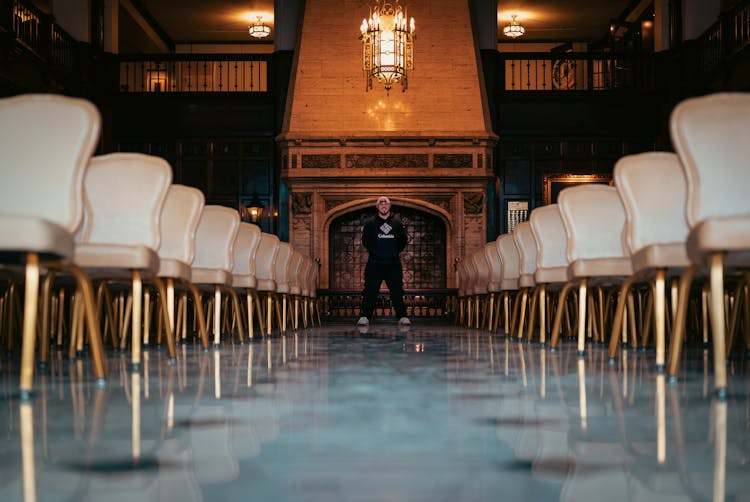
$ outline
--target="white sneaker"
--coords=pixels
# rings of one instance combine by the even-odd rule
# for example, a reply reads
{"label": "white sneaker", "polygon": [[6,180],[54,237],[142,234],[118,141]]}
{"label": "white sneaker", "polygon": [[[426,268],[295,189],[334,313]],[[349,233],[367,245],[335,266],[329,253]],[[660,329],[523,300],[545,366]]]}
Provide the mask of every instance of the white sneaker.
{"label": "white sneaker", "polygon": [[408,317],[401,317],[398,322],[399,325],[404,326],[410,326],[411,324],[411,323]]}
{"label": "white sneaker", "polygon": [[368,318],[363,316],[364,317],[360,317],[357,323],[358,326],[368,326],[369,324],[369,320]]}

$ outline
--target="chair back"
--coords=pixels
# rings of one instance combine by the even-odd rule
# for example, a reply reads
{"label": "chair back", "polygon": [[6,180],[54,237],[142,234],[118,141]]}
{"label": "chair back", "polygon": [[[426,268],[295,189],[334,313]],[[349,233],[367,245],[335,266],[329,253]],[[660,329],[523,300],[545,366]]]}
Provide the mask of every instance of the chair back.
{"label": "chair back", "polygon": [[234,247],[240,225],[240,219],[238,211],[223,206],[213,205],[206,205],[201,215],[196,233],[195,244],[195,257],[193,263],[193,269],[204,269],[219,270],[231,274],[233,269],[234,255]]}
{"label": "chair back", "polygon": [[204,195],[199,189],[183,185],[174,184],[169,187],[161,213],[160,234],[160,241],[158,252],[160,260],[169,259],[192,265],[195,253],[195,236],[198,225],[205,203]]}
{"label": "chair back", "polygon": [[525,221],[516,225],[512,233],[519,255],[519,268],[520,272],[519,283],[519,287],[531,287],[535,285],[534,275],[537,267],[537,246],[532,231],[530,222]]}
{"label": "chair back", "polygon": [[474,283],[474,294],[482,295],[487,293],[490,280],[490,267],[484,251],[484,246],[472,254],[472,259],[474,262],[474,267],[476,271],[476,277]]}
{"label": "chair back", "polygon": [[161,218],[162,210],[172,179],[172,169],[168,162],[159,157],[137,153],[114,153],[91,158],[84,179],[84,220],[76,239],[81,244],[100,244],[134,246],[143,246],[155,251],[159,248],[161,235]]}
{"label": "chair back", "polygon": [[687,189],[684,171],[677,155],[673,153],[663,152],[648,152],[623,157],[617,161],[614,171],[615,182],[625,210],[626,218],[626,243],[631,253],[635,253],[645,247],[653,244],[674,243],[683,243],[687,240],[688,230],[686,217]]}
{"label": "chair back", "polygon": [[0,167],[0,214],[35,216],[56,224],[72,235],[80,225],[83,213],[83,178],[86,167],[99,139],[101,118],[97,108],[89,101],[57,95],[28,94],[0,99],[0,147],[3,157]]}
{"label": "chair back", "polygon": [[567,235],[567,258],[569,263],[582,259],[619,258],[630,255],[623,245],[623,236],[625,221],[625,210],[616,188],[600,184],[586,184],[563,189],[558,196],[558,204]]}
{"label": "chair back", "polygon": [[502,262],[503,278],[503,289],[518,289],[518,280],[520,276],[520,256],[512,234],[502,234],[496,241],[498,252]]}
{"label": "chair back", "polygon": [[279,248],[275,264],[276,291],[280,293],[289,293],[289,266],[293,250],[291,245],[285,242],[281,242]]}
{"label": "chair back", "polygon": [[312,259],[308,256],[303,255],[303,259],[301,267],[299,272],[301,287],[301,295],[306,297],[310,297],[311,281],[311,269],[313,265]]}
{"label": "chair back", "polygon": [[537,269],[567,267],[568,263],[566,255],[567,236],[561,215],[557,204],[551,204],[536,208],[531,212],[530,223],[537,249]]}
{"label": "chair back", "polygon": [[289,292],[294,295],[300,295],[302,291],[302,280],[301,273],[303,265],[304,257],[299,251],[293,249],[288,268]]}
{"label": "chair back", "polygon": [[750,127],[750,93],[718,93],[711,95],[684,100],[675,107],[670,118],[670,130],[672,141],[685,170],[687,186],[687,223],[691,229],[704,219],[719,216],[742,216],[750,214],[750,198],[747,193],[750,182],[750,169],[747,164],[750,157],[750,143],[747,139],[747,132]]}
{"label": "chair back", "polygon": [[260,242],[256,252],[255,269],[258,290],[267,291],[276,291],[276,283],[275,266],[280,246],[279,238],[275,235],[264,232],[262,232]]}
{"label": "chair back", "polygon": [[496,242],[494,240],[485,244],[484,251],[489,267],[489,282],[487,287],[489,292],[497,291],[501,289],[502,275],[502,263],[498,251]]}
{"label": "chair back", "polygon": [[233,266],[232,273],[237,278],[242,277],[243,279],[241,286],[248,288],[255,288],[256,284],[255,271],[255,256],[260,242],[261,234],[260,228],[256,225],[245,222],[240,222],[239,229],[233,251]]}

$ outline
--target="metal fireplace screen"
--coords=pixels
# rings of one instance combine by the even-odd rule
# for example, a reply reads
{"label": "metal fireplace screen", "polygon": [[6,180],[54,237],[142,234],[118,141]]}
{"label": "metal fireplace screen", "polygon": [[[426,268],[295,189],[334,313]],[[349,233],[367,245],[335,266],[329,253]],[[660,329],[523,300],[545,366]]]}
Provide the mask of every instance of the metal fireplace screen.
{"label": "metal fireplace screen", "polygon": [[[430,214],[410,208],[393,205],[392,211],[400,216],[406,228],[408,236],[408,244],[401,256],[404,272],[404,288],[409,289],[440,289],[446,287],[446,231],[443,222]],[[361,243],[362,230],[365,219],[375,214],[375,208],[367,208],[342,215],[331,223],[329,235],[329,259],[330,269],[329,283],[331,289],[346,290],[357,290],[363,287],[364,269],[367,259],[367,252]]]}

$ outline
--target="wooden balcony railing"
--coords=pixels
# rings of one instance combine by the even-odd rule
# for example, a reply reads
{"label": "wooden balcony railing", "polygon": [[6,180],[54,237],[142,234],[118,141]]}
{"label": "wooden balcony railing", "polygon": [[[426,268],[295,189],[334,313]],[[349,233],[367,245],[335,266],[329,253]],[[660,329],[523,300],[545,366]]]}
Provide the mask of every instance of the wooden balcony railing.
{"label": "wooden balcony railing", "polygon": [[699,70],[704,73],[709,73],[717,69],[723,60],[730,58],[750,44],[750,0],[744,0],[722,14],[719,20],[709,27],[696,41],[697,58]]}
{"label": "wooden balcony railing", "polygon": [[643,54],[577,53],[500,53],[500,82],[504,91],[606,91],[623,88],[649,90],[654,87],[653,58],[649,55]]}
{"label": "wooden balcony railing", "polygon": [[269,56],[257,54],[248,55],[242,54],[223,55],[209,54],[204,55],[188,54],[167,54],[154,56],[120,56],[119,73],[119,92],[142,93],[188,93],[192,92],[211,93],[241,92],[262,93],[268,92],[269,64]]}

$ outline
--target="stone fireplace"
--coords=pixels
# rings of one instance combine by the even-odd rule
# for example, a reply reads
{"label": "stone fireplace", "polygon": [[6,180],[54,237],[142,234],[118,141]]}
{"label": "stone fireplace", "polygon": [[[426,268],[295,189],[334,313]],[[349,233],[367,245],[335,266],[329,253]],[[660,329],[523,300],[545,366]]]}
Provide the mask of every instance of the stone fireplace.
{"label": "stone fireplace", "polygon": [[[418,27],[415,45],[415,69],[409,76],[409,88],[404,92],[396,85],[389,93],[376,83],[373,90],[366,92],[361,67],[361,47],[356,37],[360,21],[369,14],[367,2],[350,0],[307,0],[282,133],[277,139],[283,164],[281,174],[289,192],[290,244],[320,261],[320,288],[328,288],[331,268],[343,264],[331,263],[330,234],[332,222],[344,215],[370,206],[374,215],[374,202],[379,195],[389,195],[394,205],[427,213],[445,226],[445,287],[456,287],[454,261],[486,243],[487,189],[493,178],[493,152],[497,139],[492,132],[466,2],[451,0],[421,0],[406,4]],[[451,18],[453,30],[447,41],[441,23]],[[359,281],[351,289],[361,288]]]}

